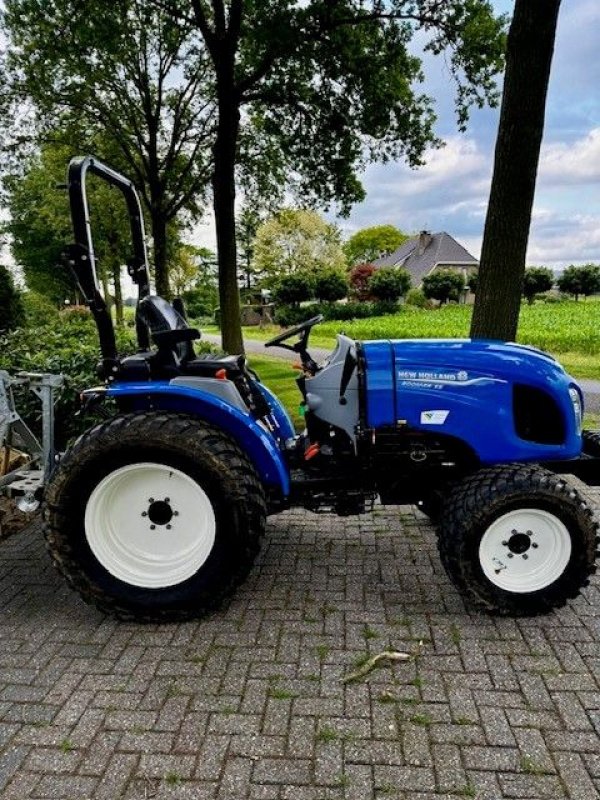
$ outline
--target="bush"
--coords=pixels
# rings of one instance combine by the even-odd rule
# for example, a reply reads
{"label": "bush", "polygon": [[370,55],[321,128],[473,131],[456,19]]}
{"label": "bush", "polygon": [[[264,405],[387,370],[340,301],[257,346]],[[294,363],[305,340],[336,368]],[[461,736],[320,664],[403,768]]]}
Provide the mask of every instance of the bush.
{"label": "bush", "polygon": [[541,294],[552,289],[554,282],[554,274],[550,269],[543,267],[530,267],[525,270],[523,281],[522,294],[530,305],[534,302],[536,295]]}
{"label": "bush", "polygon": [[320,302],[334,302],[342,299],[347,296],[349,287],[346,276],[339,270],[330,269],[317,272],[314,279],[314,295],[318,298]]}
{"label": "bush", "polygon": [[[89,313],[85,318],[78,314],[61,312],[59,325],[51,323],[44,326],[17,329],[0,338],[0,367],[12,374],[22,370],[33,372],[47,372],[64,375],[66,380],[57,398],[55,409],[56,441],[59,448],[64,447],[69,439],[77,435],[90,424],[90,420],[77,418],[75,414],[79,407],[79,393],[82,389],[98,384],[96,368],[100,355],[97,329]],[[39,434],[40,430],[41,407],[30,391],[18,393],[17,408],[27,423]],[[117,333],[118,345],[122,354],[135,352],[135,345],[129,333]]]}
{"label": "bush", "polygon": [[425,277],[423,281],[423,291],[426,297],[430,299],[438,300],[441,306],[451,300],[458,300],[465,286],[465,282],[463,274],[451,269],[441,269],[433,272]]}
{"label": "bush", "polygon": [[15,328],[23,322],[24,316],[24,312],[20,292],[15,288],[12,276],[7,268],[0,265],[0,331],[9,331]]}
{"label": "bush", "polygon": [[58,321],[59,312],[56,306],[45,296],[33,291],[27,291],[22,294],[22,299],[25,317],[24,322],[24,327],[33,327],[46,325]]}
{"label": "bush", "polygon": [[408,292],[411,286],[411,278],[408,272],[404,269],[392,267],[383,267],[375,271],[372,275],[369,281],[369,287],[371,292],[374,297],[381,301],[386,301],[395,303]]}
{"label": "bush", "polygon": [[215,291],[213,287],[206,288],[208,289],[194,288],[186,291],[182,293],[182,298],[184,302],[187,314],[190,319],[194,319],[210,317],[213,313],[215,305]]}
{"label": "bush", "polygon": [[370,286],[370,280],[375,271],[375,267],[372,264],[364,263],[356,266],[350,271],[349,280],[351,289],[351,293],[353,297],[362,302],[370,300],[372,297]]}
{"label": "bush", "polygon": [[468,274],[467,279],[467,284],[469,289],[472,294],[476,294],[477,292],[479,276],[477,270],[476,270]]}
{"label": "bush", "polygon": [[274,322],[284,328],[291,327],[311,318],[322,312],[322,306],[318,304],[312,304],[307,306],[282,306],[277,309],[274,316]]}
{"label": "bush", "polygon": [[297,305],[302,302],[310,299],[314,297],[314,281],[312,276],[302,273],[293,273],[282,277],[277,281],[273,289],[273,296],[276,302],[286,305]]}
{"label": "bush", "polygon": [[413,288],[406,294],[406,304],[419,308],[426,309],[433,307],[431,301],[426,298],[422,289],[418,288]]}

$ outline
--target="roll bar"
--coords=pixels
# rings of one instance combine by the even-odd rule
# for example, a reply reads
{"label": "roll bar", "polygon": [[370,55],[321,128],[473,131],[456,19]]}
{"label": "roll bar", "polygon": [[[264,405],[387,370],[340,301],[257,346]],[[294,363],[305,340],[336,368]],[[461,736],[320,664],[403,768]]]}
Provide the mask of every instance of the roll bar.
{"label": "roll bar", "polygon": [[[98,329],[103,360],[103,372],[108,375],[117,368],[118,359],[113,324],[98,282],[86,187],[86,175],[90,172],[120,190],[124,197],[128,210],[133,248],[133,257],[126,262],[129,274],[138,287],[139,300],[150,293],[149,272],[142,208],[137,191],[130,180],[92,156],[75,157],[70,161],[67,172],[67,185],[75,242],[67,247],[63,254],[63,259],[72,270],[85,301],[93,313]],[[138,324],[137,331],[139,346],[143,349],[149,347],[148,332],[144,325]]]}

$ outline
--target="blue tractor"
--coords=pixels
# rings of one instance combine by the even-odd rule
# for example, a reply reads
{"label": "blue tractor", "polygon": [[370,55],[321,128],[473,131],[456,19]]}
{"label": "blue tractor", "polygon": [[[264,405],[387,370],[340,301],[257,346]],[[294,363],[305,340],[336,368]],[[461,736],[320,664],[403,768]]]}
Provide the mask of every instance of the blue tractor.
{"label": "blue tractor", "polygon": [[[296,352],[303,370],[297,380],[307,428],[298,436],[284,407],[252,371],[243,355],[196,355],[193,344],[201,334],[187,323],[183,305],[151,294],[141,206],[132,183],[90,156],[70,162],[68,182],[75,241],[64,253],[98,326],[102,357],[99,368],[102,385],[83,392],[84,408],[105,410],[106,418],[86,431],[59,460],[45,490],[45,527],[48,546],[55,564],[84,599],[122,618],[165,621],[200,616],[215,608],[247,575],[259,550],[267,516],[294,506],[345,516],[366,513],[378,499],[386,505],[417,504],[436,524],[441,561],[458,590],[476,606],[498,614],[527,615],[545,612],[576,596],[594,571],[598,536],[591,509],[564,474],[575,474],[592,483],[598,474],[599,437],[590,435],[582,456],[582,392],[554,358],[529,347],[495,341],[447,340],[386,340],[359,342],[340,334],[333,352],[319,364],[309,355],[309,335],[319,316],[286,331],[266,344]],[[93,173],[121,190],[129,208],[133,254],[127,268],[139,291],[136,315],[138,353],[120,358],[111,320],[98,287],[86,192],[86,173]]]}

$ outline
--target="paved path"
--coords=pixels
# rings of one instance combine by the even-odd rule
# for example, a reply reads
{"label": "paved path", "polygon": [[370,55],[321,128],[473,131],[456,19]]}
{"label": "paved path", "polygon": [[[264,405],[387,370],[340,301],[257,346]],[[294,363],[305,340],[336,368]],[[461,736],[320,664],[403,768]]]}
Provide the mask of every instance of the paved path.
{"label": "paved path", "polygon": [[[374,514],[353,520],[292,511],[270,519],[263,552],[249,578],[227,607],[206,621],[157,626],[116,623],[83,604],[51,567],[36,527],[0,543],[0,796],[5,800],[103,800],[159,798],[206,800],[457,800],[551,799],[594,800],[600,792],[600,580],[562,611],[538,619],[496,619],[467,610],[439,564],[433,529],[415,508],[378,508]],[[340,679],[367,655],[391,648],[411,652],[412,661],[376,669],[365,681],[344,686]]]}
{"label": "paved path", "polygon": [[[586,407],[586,411],[596,414],[600,413],[600,381],[587,379],[577,379],[584,393]],[[246,352],[259,355],[266,355],[278,357],[290,360],[297,360],[297,356],[287,350],[278,348],[269,348],[265,349],[263,342],[250,339],[246,339],[245,344]],[[331,351],[326,348],[310,347],[310,351],[313,357],[319,361],[326,357]],[[218,347],[221,345],[221,339],[219,335],[209,334],[203,334],[202,339]]]}

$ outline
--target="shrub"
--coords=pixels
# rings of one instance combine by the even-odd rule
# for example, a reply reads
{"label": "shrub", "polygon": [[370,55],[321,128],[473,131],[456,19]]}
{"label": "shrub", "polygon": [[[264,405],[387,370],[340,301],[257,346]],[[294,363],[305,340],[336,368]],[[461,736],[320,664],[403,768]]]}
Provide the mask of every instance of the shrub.
{"label": "shrub", "polygon": [[348,282],[346,276],[339,270],[330,269],[320,271],[315,274],[314,283],[314,295],[318,298],[320,302],[334,302],[342,299],[346,297],[348,293]]}
{"label": "shrub", "polygon": [[468,274],[467,279],[467,284],[469,289],[472,294],[477,294],[479,275],[477,270]]}
{"label": "shrub", "polygon": [[465,282],[463,274],[451,269],[441,269],[433,272],[425,277],[423,281],[423,292],[427,298],[438,300],[441,306],[451,300],[458,300],[465,286]]}
{"label": "shrub", "polygon": [[24,322],[25,327],[33,327],[46,325],[56,321],[59,316],[59,312],[56,306],[45,296],[33,291],[27,291],[22,294],[22,299],[25,317]]}
{"label": "shrub", "polygon": [[312,276],[302,273],[293,273],[282,277],[277,281],[273,289],[273,295],[276,302],[287,305],[297,305],[302,302],[311,299],[314,295],[314,282]]}
{"label": "shrub", "polygon": [[349,279],[352,296],[361,302],[369,300],[372,298],[370,287],[370,280],[375,271],[375,267],[372,264],[365,263],[355,266],[350,272]]}
{"label": "shrub", "polygon": [[213,287],[208,287],[207,289],[199,288],[193,288],[182,293],[182,299],[183,299],[188,317],[192,319],[197,319],[203,317],[210,317],[213,313],[215,307],[216,293]]}
{"label": "shrub", "polygon": [[396,302],[407,293],[411,286],[411,278],[408,272],[404,269],[392,267],[384,267],[377,270],[371,277],[369,283],[369,287],[371,292],[374,297],[381,301]]}
{"label": "shrub", "polygon": [[397,313],[398,309],[398,304],[396,300],[377,300],[373,305],[373,316],[380,316],[391,315]]}
{"label": "shrub", "polygon": [[280,306],[276,311],[274,315],[274,322],[279,325],[285,328],[294,326],[323,312],[321,306],[317,304],[312,304],[307,306],[292,306],[288,305]]}
{"label": "shrub", "polygon": [[15,328],[22,323],[24,316],[23,306],[20,292],[15,288],[13,279],[11,274],[7,268],[0,265],[0,331],[9,331]]}
{"label": "shrub", "polygon": [[536,295],[543,293],[551,289],[554,283],[554,274],[550,269],[543,267],[531,267],[525,270],[523,282],[522,292],[527,301],[530,305],[534,302]]}
{"label": "shrub", "polygon": [[425,295],[422,289],[418,288],[413,288],[406,294],[406,304],[420,308],[426,309],[432,307],[432,303]]}

